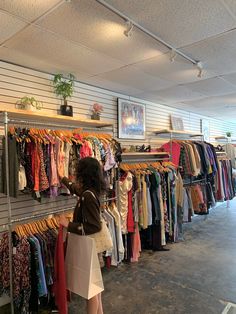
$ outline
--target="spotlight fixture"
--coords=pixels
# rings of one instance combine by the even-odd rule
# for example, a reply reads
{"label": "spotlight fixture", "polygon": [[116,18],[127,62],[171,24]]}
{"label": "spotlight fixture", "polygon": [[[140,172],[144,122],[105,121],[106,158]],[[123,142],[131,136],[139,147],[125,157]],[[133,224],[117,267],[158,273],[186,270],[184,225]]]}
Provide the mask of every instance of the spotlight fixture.
{"label": "spotlight fixture", "polygon": [[203,65],[199,60],[196,64],[196,66],[199,72],[198,73],[197,77],[201,78],[202,77],[203,69]]}
{"label": "spotlight fixture", "polygon": [[134,25],[129,21],[126,22],[127,26],[126,30],[124,30],[124,34],[127,38],[128,37],[132,36],[132,32]]}
{"label": "spotlight fixture", "polygon": [[176,51],[173,49],[171,49],[170,54],[170,61],[173,62],[174,62],[177,55]]}

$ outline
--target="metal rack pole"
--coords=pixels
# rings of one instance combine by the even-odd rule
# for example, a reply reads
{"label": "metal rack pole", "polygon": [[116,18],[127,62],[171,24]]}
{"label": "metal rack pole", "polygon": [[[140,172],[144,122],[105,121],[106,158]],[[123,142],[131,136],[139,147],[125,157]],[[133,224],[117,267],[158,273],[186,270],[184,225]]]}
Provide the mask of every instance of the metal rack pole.
{"label": "metal rack pole", "polygon": [[[8,118],[8,123],[20,124],[37,125],[45,127],[45,126],[56,127],[63,129],[63,128],[70,129],[76,129],[80,128],[83,130],[100,130],[104,128],[109,128],[109,126],[103,125],[99,126],[89,127],[84,126],[78,127],[78,125],[76,125],[70,124],[70,125],[62,123],[61,124],[48,122],[47,121],[43,122],[41,122],[33,120],[28,120],[13,118],[9,119]],[[4,115],[8,113],[6,112],[4,112]],[[110,131],[113,131],[113,127],[112,125],[112,130]]]}
{"label": "metal rack pole", "polygon": [[12,212],[10,194],[10,188],[9,183],[10,185],[9,178],[9,153],[8,148],[9,150],[8,143],[8,115],[6,111],[4,114],[4,125],[5,145],[5,160],[6,176],[5,181],[6,179],[6,193],[7,197],[8,217],[8,237],[9,243],[8,241],[9,249],[9,265],[10,293],[11,313],[12,314],[14,314],[13,292],[13,262],[12,241]]}
{"label": "metal rack pole", "polygon": [[173,138],[173,134],[174,133],[170,132],[170,161],[173,161],[173,143],[172,142]]}

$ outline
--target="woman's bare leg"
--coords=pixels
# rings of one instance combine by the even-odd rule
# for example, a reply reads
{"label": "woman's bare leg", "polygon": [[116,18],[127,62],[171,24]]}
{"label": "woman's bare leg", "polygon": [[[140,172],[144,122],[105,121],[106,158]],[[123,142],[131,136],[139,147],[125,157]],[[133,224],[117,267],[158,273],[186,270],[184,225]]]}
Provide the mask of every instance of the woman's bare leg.
{"label": "woman's bare leg", "polygon": [[99,303],[98,310],[97,314],[103,314],[103,310],[102,299],[102,294],[101,292],[98,296],[98,301]]}
{"label": "woman's bare leg", "polygon": [[91,298],[92,299],[87,300],[87,314],[96,314],[98,313],[99,303],[99,299],[98,295],[95,296]]}

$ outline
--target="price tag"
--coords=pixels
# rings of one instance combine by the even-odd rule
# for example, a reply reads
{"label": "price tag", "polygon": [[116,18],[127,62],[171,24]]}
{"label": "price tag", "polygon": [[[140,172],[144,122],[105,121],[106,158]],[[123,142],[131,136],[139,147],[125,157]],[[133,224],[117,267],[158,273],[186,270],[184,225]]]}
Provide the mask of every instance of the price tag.
{"label": "price tag", "polygon": [[13,255],[16,255],[16,247],[13,247]]}

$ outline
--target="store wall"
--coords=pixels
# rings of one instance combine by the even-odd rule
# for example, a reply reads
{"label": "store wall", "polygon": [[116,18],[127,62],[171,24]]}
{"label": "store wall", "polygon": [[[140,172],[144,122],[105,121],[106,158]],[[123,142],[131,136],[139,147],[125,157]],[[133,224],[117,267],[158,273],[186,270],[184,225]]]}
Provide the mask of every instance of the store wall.
{"label": "store wall", "polygon": [[[117,125],[117,97],[123,98],[146,104],[146,109],[147,143],[151,142],[153,146],[161,140],[152,133],[155,129],[169,128],[170,113],[183,118],[185,129],[200,132],[200,119],[205,117],[185,111],[171,108],[169,107],[137,99],[99,88],[76,82],[74,95],[69,102],[74,108],[74,116],[78,115],[82,118],[90,118],[90,110],[95,101],[104,106],[104,112],[102,115],[102,119],[113,122]],[[0,61],[0,110],[10,108],[14,108],[17,100],[26,95],[32,96],[44,103],[43,113],[56,114],[62,102],[54,95],[51,81],[52,77],[51,75],[14,65],[6,63]],[[20,195],[19,199],[12,199],[12,208],[14,217],[29,216],[32,212],[36,213],[40,212],[73,206],[76,200],[58,199],[45,199],[40,203],[25,195]],[[209,118],[211,139],[213,140],[215,136],[224,135],[226,131],[233,131],[236,135],[236,124],[229,124],[226,122]],[[7,211],[6,198],[1,194],[0,201],[0,224],[7,222]],[[123,145],[140,144],[143,142],[137,141],[122,141]]]}

